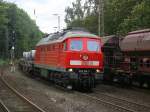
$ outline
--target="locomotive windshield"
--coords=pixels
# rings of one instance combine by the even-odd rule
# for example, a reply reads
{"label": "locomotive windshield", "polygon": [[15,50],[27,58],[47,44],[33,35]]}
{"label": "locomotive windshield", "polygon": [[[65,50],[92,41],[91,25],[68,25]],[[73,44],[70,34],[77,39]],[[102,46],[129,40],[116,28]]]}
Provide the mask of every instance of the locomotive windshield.
{"label": "locomotive windshield", "polygon": [[83,42],[80,40],[72,40],[70,46],[70,50],[77,51],[81,51],[83,47]]}
{"label": "locomotive windshield", "polygon": [[97,41],[93,41],[89,40],[88,42],[87,40],[87,49],[90,51],[97,51],[95,52],[99,51],[99,43]]}

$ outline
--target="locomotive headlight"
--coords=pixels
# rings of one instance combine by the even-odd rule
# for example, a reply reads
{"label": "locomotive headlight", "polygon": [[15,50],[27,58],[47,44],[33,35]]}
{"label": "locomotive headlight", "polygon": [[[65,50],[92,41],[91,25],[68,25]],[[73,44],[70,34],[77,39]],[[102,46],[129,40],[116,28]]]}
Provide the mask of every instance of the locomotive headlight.
{"label": "locomotive headlight", "polygon": [[98,69],[96,69],[96,72],[99,73],[101,71]]}
{"label": "locomotive headlight", "polygon": [[70,68],[70,69],[67,70],[70,72],[72,72],[74,70]]}

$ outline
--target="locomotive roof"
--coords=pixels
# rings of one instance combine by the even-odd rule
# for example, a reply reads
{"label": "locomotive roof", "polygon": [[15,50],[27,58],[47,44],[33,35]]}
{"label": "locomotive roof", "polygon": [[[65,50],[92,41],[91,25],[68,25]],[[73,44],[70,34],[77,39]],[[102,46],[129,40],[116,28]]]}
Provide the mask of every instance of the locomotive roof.
{"label": "locomotive roof", "polygon": [[67,31],[55,33],[51,34],[46,37],[41,39],[37,44],[36,46],[49,44],[54,43],[62,42],[63,41],[68,38],[80,37],[80,38],[84,37],[91,38],[95,38],[99,39],[99,37],[95,35],[90,33],[91,32],[85,31],[74,30],[70,31]]}

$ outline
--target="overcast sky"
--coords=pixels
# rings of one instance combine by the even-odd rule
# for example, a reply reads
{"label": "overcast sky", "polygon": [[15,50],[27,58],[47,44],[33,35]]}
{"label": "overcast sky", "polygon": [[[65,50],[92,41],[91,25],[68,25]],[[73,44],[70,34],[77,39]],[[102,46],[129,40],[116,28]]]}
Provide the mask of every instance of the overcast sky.
{"label": "overcast sky", "polygon": [[[68,5],[69,7],[73,1],[76,1],[74,0],[5,0],[11,2],[12,2],[18,5],[18,7],[19,7],[25,10],[33,20],[34,19],[36,18],[36,22],[40,29],[41,30],[44,32],[51,33],[58,30],[55,28],[53,28],[58,26],[58,17],[53,15],[53,14],[57,14],[56,13],[60,15],[60,26],[62,30],[63,28],[67,26],[66,25],[64,21],[65,13],[65,9]],[[36,17],[35,18],[34,12],[34,8],[35,10]]]}

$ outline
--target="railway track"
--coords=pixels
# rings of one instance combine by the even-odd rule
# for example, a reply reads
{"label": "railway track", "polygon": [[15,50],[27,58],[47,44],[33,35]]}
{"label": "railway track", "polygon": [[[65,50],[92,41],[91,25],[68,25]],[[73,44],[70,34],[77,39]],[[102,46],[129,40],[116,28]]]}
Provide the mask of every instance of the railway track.
{"label": "railway track", "polygon": [[[75,94],[81,96],[85,96],[86,98],[91,99],[97,102],[98,103],[99,103],[107,107],[107,108],[111,108],[113,112],[136,112],[138,111],[131,110],[121,106],[113,104],[113,103],[102,100],[94,96],[92,96],[88,94],[80,92],[79,92],[75,90],[76,91],[72,91],[74,95]],[[64,91],[70,92],[72,92],[67,90],[69,89],[66,89],[63,87],[56,85],[54,85],[55,87]],[[41,80],[40,80],[40,82],[43,82],[45,84],[50,84],[45,81]],[[114,110],[116,111],[113,111]]]}
{"label": "railway track", "polygon": [[0,112],[10,112],[8,109],[0,99]]}
{"label": "railway track", "polygon": [[139,104],[135,102],[131,102],[124,99],[122,99],[111,96],[101,93],[99,93],[94,92],[94,93],[89,94],[81,93],[78,94],[82,94],[84,96],[89,98],[90,99],[94,99],[92,100],[96,101],[101,104],[108,107],[109,108],[118,112],[118,111],[121,112],[150,112],[150,107],[146,106],[142,104]]}
{"label": "railway track", "polygon": [[119,105],[123,105],[124,107],[129,108],[138,112],[150,112],[150,106],[149,106],[135,102],[131,101],[126,100],[128,99],[120,98],[113,96],[103,93],[102,94],[99,90],[98,94],[96,91],[95,93],[96,95],[94,96],[101,97],[101,96],[106,99],[107,99],[112,102]]}
{"label": "railway track", "polygon": [[[112,96],[105,94],[97,90],[95,91],[93,92],[95,93],[92,93],[88,94],[74,91],[73,93],[74,93],[81,96],[82,95],[96,102],[97,103],[98,103],[105,106],[105,107],[109,108],[114,112],[114,111],[117,112],[150,112],[150,107],[147,106],[142,104],[139,104],[135,102],[131,102],[125,99],[123,99]],[[60,86],[55,85],[57,86],[55,87],[58,87],[60,89]],[[44,83],[46,82],[42,80]],[[64,88],[61,88],[62,89],[64,90]],[[48,84],[50,83],[45,83]]]}
{"label": "railway track", "polygon": [[[96,91],[93,91],[95,92],[88,94],[89,93],[85,93],[74,91],[72,92],[74,93],[81,96],[82,95],[97,102],[98,103],[99,103],[107,107],[107,108],[111,108],[111,109],[116,111],[116,112],[120,111],[118,112],[150,112],[150,107],[146,106],[142,104],[139,104],[135,102],[131,102],[125,99],[122,99],[108,95],[101,92],[99,90],[99,93],[97,89]],[[54,86],[56,87],[65,91],[66,91],[66,89],[60,86],[56,85]],[[42,82],[46,83],[45,82],[45,81],[42,80]]]}
{"label": "railway track", "polygon": [[0,78],[0,100],[1,98],[0,103],[1,110],[0,111],[5,112],[46,112],[43,110],[35,104],[30,101],[22,95],[8,84],[2,77],[1,75]]}

